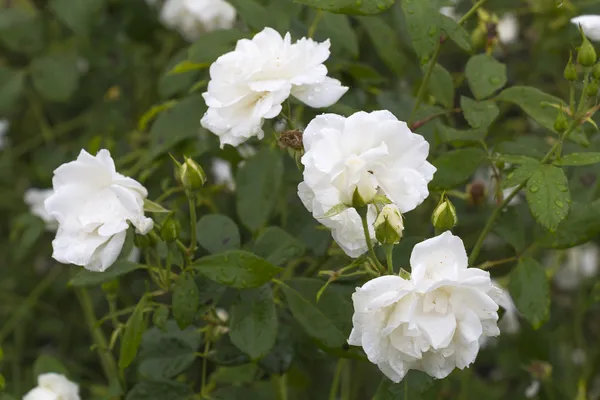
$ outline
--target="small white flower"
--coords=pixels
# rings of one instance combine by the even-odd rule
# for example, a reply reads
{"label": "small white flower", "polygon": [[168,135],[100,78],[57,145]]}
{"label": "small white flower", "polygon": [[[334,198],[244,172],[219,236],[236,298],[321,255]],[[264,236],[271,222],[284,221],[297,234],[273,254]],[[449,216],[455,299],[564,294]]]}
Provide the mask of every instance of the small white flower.
{"label": "small white flower", "polygon": [[307,38],[303,38],[292,44],[289,32],[283,37],[272,28],[265,28],[251,40],[245,39],[238,41],[235,50],[221,56],[210,67],[210,80],[207,91],[203,95],[208,109],[201,121],[202,126],[219,136],[222,148],[226,143],[236,147],[255,135],[261,140],[264,135],[262,128],[264,120],[277,117],[282,109],[282,103],[291,95],[309,106],[318,108],[327,107],[335,103],[348,89],[337,80],[327,76],[327,68],[322,64],[329,56],[329,40],[319,43]]}
{"label": "small white flower", "polygon": [[[424,201],[429,194],[427,186],[436,170],[426,159],[429,152],[429,145],[422,136],[412,133],[405,122],[399,121],[390,111],[376,111],[371,113],[359,112],[347,118],[333,114],[325,114],[318,116],[310,122],[303,134],[305,153],[302,159],[304,181],[298,186],[298,195],[308,210],[323,224],[331,229],[333,237],[349,256],[356,257],[368,250],[360,218],[355,209],[350,208],[330,218],[321,218],[332,208],[340,204],[351,206],[353,195],[356,189],[364,200],[370,201],[376,193],[384,195],[404,213],[412,210]],[[376,212],[373,207],[369,213],[369,228],[374,239],[372,224],[376,217]]]}
{"label": "small white flower", "polygon": [[506,44],[511,44],[518,39],[519,31],[519,23],[517,18],[514,13],[505,13],[499,21],[496,28],[497,30],[498,37],[501,43]]}
{"label": "small white flower", "polygon": [[236,10],[231,4],[224,0],[166,0],[160,13],[160,19],[166,26],[176,30],[187,40],[191,42],[195,41],[204,33],[220,29],[229,29],[234,25],[236,17]]}
{"label": "small white flower", "polygon": [[597,273],[598,269],[600,252],[597,246],[591,242],[586,244],[574,247],[566,250],[566,258],[562,265],[554,276],[554,282],[560,289],[568,291],[577,288],[583,280],[594,277]]}
{"label": "small white flower", "polygon": [[531,384],[526,388],[525,393],[524,392],[526,398],[534,398],[538,393],[540,389],[541,383],[537,380],[535,380],[531,382]]}
{"label": "small white flower", "polygon": [[46,224],[46,229],[49,231],[56,231],[58,227],[58,223],[54,217],[47,212],[44,204],[45,200],[53,194],[53,189],[39,189],[31,188],[26,191],[24,197],[24,201],[30,208],[30,212],[43,220]]}
{"label": "small white flower", "polygon": [[37,376],[38,386],[27,393],[23,398],[23,400],[80,400],[78,385],[70,381],[64,375],[53,373],[48,373]]}
{"label": "small white flower", "polygon": [[5,136],[8,131],[9,127],[9,121],[5,119],[1,119],[3,120],[0,120],[0,151],[4,148],[6,143]]}
{"label": "small white flower", "polygon": [[448,231],[438,236],[420,243],[414,247],[410,260],[412,271],[410,280],[391,275],[379,277],[366,283],[353,294],[354,309],[353,328],[347,343],[357,346],[362,346],[369,360],[376,365],[390,380],[400,382],[410,369],[421,370],[436,378],[445,378],[456,368],[464,369],[474,362],[479,350],[480,336],[497,336],[500,332],[497,326],[498,306],[496,299],[500,290],[492,284],[488,272],[475,268],[468,268],[468,259],[462,240]]}
{"label": "small white flower", "polygon": [[576,25],[581,27],[585,35],[590,39],[596,41],[600,41],[600,15],[583,15],[571,19],[571,22]]}
{"label": "small white flower", "polygon": [[107,150],[100,150],[95,157],[82,150],[76,160],[62,165],[54,171],[53,186],[55,191],[45,202],[46,211],[59,222],[58,232],[53,242],[53,257],[59,262],[80,265],[92,271],[104,271],[114,263],[123,246],[129,221],[140,234],[146,234],[153,228],[153,220],[144,216],[143,201],[148,192],[140,183],[116,172],[114,162]]}
{"label": "small white flower", "polygon": [[215,184],[220,185],[225,185],[229,191],[235,191],[235,182],[233,177],[231,163],[223,159],[215,158],[213,160],[211,170],[214,177]]}

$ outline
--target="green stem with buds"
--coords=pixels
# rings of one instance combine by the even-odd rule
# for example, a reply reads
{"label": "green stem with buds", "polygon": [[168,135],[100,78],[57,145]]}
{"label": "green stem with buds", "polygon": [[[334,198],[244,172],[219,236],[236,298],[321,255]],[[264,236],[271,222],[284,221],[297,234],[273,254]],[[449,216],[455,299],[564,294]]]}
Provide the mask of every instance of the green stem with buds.
{"label": "green stem with buds", "polygon": [[393,261],[393,251],[394,245],[392,244],[384,244],[383,247],[386,255],[386,259],[388,270],[388,274],[392,275],[394,274]]}

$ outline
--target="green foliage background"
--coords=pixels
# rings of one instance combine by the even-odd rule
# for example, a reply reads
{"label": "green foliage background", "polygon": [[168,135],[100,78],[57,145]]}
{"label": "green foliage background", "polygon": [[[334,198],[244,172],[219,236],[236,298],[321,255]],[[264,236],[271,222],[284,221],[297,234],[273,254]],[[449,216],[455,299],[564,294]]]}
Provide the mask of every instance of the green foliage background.
{"label": "green foliage background", "polygon": [[[159,23],[156,10],[141,0],[16,0],[0,2],[0,117],[11,120],[5,148],[0,151],[0,346],[4,352],[0,371],[6,382],[3,400],[18,398],[34,386],[39,372],[62,372],[81,385],[84,399],[183,399],[188,398],[235,399],[519,399],[533,380],[543,380],[539,399],[598,399],[600,289],[595,278],[585,281],[574,293],[561,292],[549,281],[558,264],[548,262],[548,255],[598,238],[600,231],[600,201],[598,187],[600,136],[590,123],[577,128],[562,143],[563,159],[541,166],[544,156],[561,137],[555,130],[556,105],[569,103],[569,84],[563,77],[564,66],[582,40],[569,19],[579,14],[600,13],[600,1],[489,0],[482,6],[490,13],[514,12],[521,26],[519,41],[507,46],[497,45],[489,52],[471,42],[479,18],[473,14],[461,26],[436,11],[450,2],[439,0],[231,0],[240,15],[235,29],[209,33],[191,45]],[[199,121],[206,109],[201,94],[207,84],[209,64],[245,37],[270,26],[297,39],[312,32],[315,40],[331,39],[330,73],[352,89],[328,111],[348,115],[360,110],[389,109],[400,119],[421,122],[417,130],[431,143],[430,159],[438,168],[428,201],[405,216],[405,237],[393,251],[397,266],[406,268],[413,245],[435,234],[429,218],[443,191],[447,191],[457,209],[459,221],[454,230],[472,250],[495,205],[487,202],[471,204],[467,190],[477,168],[500,164],[502,187],[524,184],[525,200],[503,212],[491,230],[498,240],[471,260],[473,265],[509,259],[491,269],[492,275],[507,285],[523,315],[519,334],[505,335],[481,351],[475,366],[438,382],[414,371],[400,384],[391,384],[358,349],[345,345],[352,325],[351,292],[365,281],[363,277],[341,278],[327,287],[317,303],[316,295],[327,281],[318,271],[335,271],[351,263],[297,199],[296,186],[302,178],[294,159],[278,147],[271,120],[265,123],[266,140],[250,142],[258,153],[250,158],[231,147],[219,149],[218,138],[200,127]],[[75,158],[82,148],[93,153],[104,147],[111,151],[119,171],[140,181],[163,207],[175,211],[184,244],[192,238],[186,198],[176,180],[170,155],[191,157],[208,170],[215,156],[231,162],[235,176],[235,193],[210,179],[198,196],[197,250],[192,268],[182,272],[183,261],[174,246],[162,243],[144,253],[139,265],[122,260],[102,274],[89,273],[78,267],[60,265],[50,258],[52,236],[22,202],[28,187],[50,188],[53,169]],[[178,275],[168,293],[159,293],[155,271],[170,262]],[[292,116],[301,127],[319,112],[291,101]],[[435,53],[439,55],[417,111],[411,116],[425,74]],[[228,332],[220,329],[216,309],[229,311]],[[584,364],[575,364],[571,356],[577,348],[585,354]],[[463,16],[474,4],[465,0],[456,7]],[[132,234],[122,254],[126,256],[134,243]],[[333,382],[340,383],[340,392],[330,395]],[[106,377],[111,368],[121,371],[118,376]],[[155,213],[156,220],[163,224],[165,214]],[[92,309],[99,322],[85,317]]]}

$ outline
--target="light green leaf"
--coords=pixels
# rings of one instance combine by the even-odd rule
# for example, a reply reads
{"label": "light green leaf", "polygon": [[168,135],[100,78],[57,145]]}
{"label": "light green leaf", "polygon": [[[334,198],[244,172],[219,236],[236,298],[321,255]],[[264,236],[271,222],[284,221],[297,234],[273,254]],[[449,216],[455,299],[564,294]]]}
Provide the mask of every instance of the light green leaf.
{"label": "light green leaf", "polygon": [[154,213],[170,213],[171,211],[166,209],[159,204],[147,199],[144,199],[144,210],[145,212]]}
{"label": "light green leaf", "polygon": [[[452,77],[448,71],[437,63],[434,67],[429,84],[429,92],[435,97],[437,101],[445,107],[448,108],[452,107],[454,100],[454,85]],[[424,67],[428,69],[428,66]]]}
{"label": "light green leaf", "polygon": [[305,248],[302,242],[295,238],[279,227],[268,227],[262,231],[251,247],[253,252],[262,257],[272,264],[277,266],[281,266],[288,261],[302,256],[305,252]]}
{"label": "light green leaf", "polygon": [[369,17],[358,17],[357,20],[364,28],[377,54],[389,69],[397,75],[402,75],[407,61],[403,53],[399,50],[401,47],[398,37],[397,32],[393,29],[381,18]]}
{"label": "light green leaf", "polygon": [[430,184],[432,188],[438,189],[451,189],[465,182],[472,176],[475,171],[486,159],[486,154],[483,150],[476,148],[465,148],[448,152],[435,160],[433,164],[437,169],[433,179]]}
{"label": "light green leaf", "polygon": [[265,260],[249,252],[237,250],[227,252],[200,258],[193,263],[192,267],[208,278],[223,285],[239,289],[259,287],[271,280],[277,274],[283,270],[271,264]]}
{"label": "light green leaf", "polygon": [[190,385],[174,381],[164,380],[153,380],[151,381],[142,381],[136,384],[126,396],[125,400],[186,400],[191,399],[194,393]]}
{"label": "light green leaf", "polygon": [[236,177],[236,201],[237,211],[241,221],[244,225],[252,231],[256,231],[267,223],[274,210],[276,203],[283,176],[283,165],[280,152],[268,149],[264,149],[245,162],[243,166],[238,169]]}
{"label": "light green leaf", "polygon": [[33,367],[33,377],[35,381],[39,375],[47,373],[56,373],[64,375],[68,375],[68,371],[60,361],[54,357],[48,355],[42,354],[36,360]]}
{"label": "light green leaf", "polygon": [[506,84],[507,80],[506,66],[487,54],[479,54],[470,58],[465,68],[465,74],[470,88],[476,99],[480,100],[490,96],[500,89]]}
{"label": "light green leaf", "polygon": [[225,215],[214,214],[210,214],[202,217],[197,224],[197,238],[198,244],[213,254],[229,250],[240,248],[240,235],[239,230],[235,222]]}
{"label": "light green leaf", "polygon": [[318,219],[330,218],[337,215],[350,208],[348,205],[340,203],[329,210],[322,216],[321,215]]}
{"label": "light green leaf", "polygon": [[245,38],[246,34],[236,29],[232,29],[228,30],[218,30],[202,35],[188,50],[188,60],[195,63],[213,63],[217,58],[223,54],[233,51],[238,40]]}
{"label": "light green leaf", "polygon": [[186,73],[186,72],[202,70],[207,68],[209,64],[203,63],[195,63],[187,60],[183,60],[170,69],[167,74],[170,75],[174,75]]}
{"label": "light green leaf", "polygon": [[521,184],[529,179],[535,171],[539,168],[541,164],[536,159],[531,159],[534,161],[524,163],[508,174],[506,179],[502,181],[502,188],[510,188]]}
{"label": "light green leaf", "polygon": [[149,124],[156,116],[162,112],[167,110],[175,106],[179,102],[175,100],[171,100],[157,105],[152,106],[149,110],[140,117],[138,124],[138,130],[143,133],[147,128]]}
{"label": "light green leaf", "polygon": [[180,329],[184,329],[190,325],[191,325],[198,310],[200,305],[200,296],[199,291],[193,276],[188,273],[184,273],[178,276],[173,292],[172,303],[173,315]]}
{"label": "light green leaf", "polygon": [[7,116],[13,109],[23,92],[25,74],[20,71],[11,69],[0,65],[0,116]]}
{"label": "light green leaf", "polygon": [[529,116],[541,125],[547,129],[554,131],[554,123],[558,113],[557,109],[547,104],[553,104],[564,105],[563,101],[558,98],[543,92],[536,88],[523,86],[514,86],[503,91],[494,99],[508,102],[518,106]]}
{"label": "light green leaf", "polygon": [[461,106],[465,118],[471,127],[478,129],[478,128],[487,129],[499,115],[499,110],[495,103],[491,101],[482,101],[478,102],[463,96],[461,99]]}
{"label": "light green leaf", "polygon": [[535,164],[539,164],[540,162],[538,159],[531,157],[523,155],[505,154],[498,154],[495,158],[496,160],[501,161],[508,163],[517,165],[534,163]]}
{"label": "light green leaf", "polygon": [[230,334],[231,341],[241,350],[254,360],[264,357],[271,349],[274,345],[277,337],[278,323],[277,310],[276,310],[271,288],[270,286],[266,285],[259,288],[243,290],[239,292],[239,296],[236,300],[231,310]]}
{"label": "light green leaf", "polygon": [[429,0],[403,0],[401,4],[405,17],[409,33],[412,39],[413,47],[422,65],[427,63],[434,52],[440,44],[440,35],[441,15]]}
{"label": "light green leaf", "polygon": [[167,99],[179,96],[187,92],[198,79],[200,69],[189,66],[202,66],[206,68],[211,64],[208,62],[195,62],[188,60],[189,49],[182,49],[175,54],[169,61],[162,71],[158,79],[158,93],[161,99]]}
{"label": "light green leaf", "polygon": [[567,215],[569,211],[571,201],[567,178],[562,169],[551,165],[542,165],[534,171],[527,183],[526,197],[532,214],[539,223],[547,229],[551,231],[555,231],[559,224]]}
{"label": "light green leaf", "polygon": [[549,283],[544,268],[535,260],[530,258],[526,258],[521,260],[514,271],[510,274],[510,282],[508,288],[517,308],[533,326],[536,330],[548,319],[550,304],[550,292]]}
{"label": "light green leaf", "polygon": [[294,0],[295,3],[303,4],[312,7],[336,13],[345,14],[355,14],[368,15],[381,13],[393,6],[396,0],[363,0],[359,1],[353,0]]}
{"label": "light green leaf", "polygon": [[153,324],[159,329],[163,331],[167,330],[167,323],[169,315],[169,308],[163,305],[161,305],[156,309],[154,310],[153,315]]}
{"label": "light green leaf", "polygon": [[566,155],[555,161],[553,164],[559,166],[580,166],[589,165],[593,164],[600,163],[600,152],[587,152],[585,153],[574,153]]}
{"label": "light green leaf", "polygon": [[125,260],[119,260],[103,272],[96,272],[83,269],[79,272],[69,281],[69,285],[76,287],[96,286],[113,280],[119,277],[139,269],[143,269],[147,268],[146,266]]}
{"label": "light green leaf", "polygon": [[462,49],[468,52],[472,52],[471,39],[469,33],[460,25],[456,21],[449,17],[441,14],[438,18],[440,18],[440,26],[443,32]]}
{"label": "light green leaf", "polygon": [[144,309],[146,305],[146,297],[142,297],[127,322],[121,342],[119,362],[119,367],[122,371],[129,366],[134,360],[141,342],[143,334],[146,328],[146,324],[144,316]]}
{"label": "light green leaf", "polygon": [[350,24],[350,20],[347,16],[339,14],[335,14],[328,12],[324,12],[321,17],[317,32],[322,34],[322,36],[330,39],[333,47],[342,47],[349,51],[353,57],[357,57],[359,53],[359,49],[358,40],[355,31]]}
{"label": "light green leaf", "polygon": [[105,0],[79,0],[75,1],[69,0],[50,0],[50,8],[59,19],[62,22],[76,33],[80,35],[84,35],[88,33],[93,25],[94,21],[98,20],[97,16],[98,12],[102,9],[105,4]]}
{"label": "light green leaf", "polygon": [[57,55],[53,56],[45,56],[34,59],[31,64],[31,76],[33,85],[37,92],[47,100],[58,102],[66,102],[73,94],[77,88],[79,79],[79,71],[76,57],[69,55],[64,55],[60,56]]}

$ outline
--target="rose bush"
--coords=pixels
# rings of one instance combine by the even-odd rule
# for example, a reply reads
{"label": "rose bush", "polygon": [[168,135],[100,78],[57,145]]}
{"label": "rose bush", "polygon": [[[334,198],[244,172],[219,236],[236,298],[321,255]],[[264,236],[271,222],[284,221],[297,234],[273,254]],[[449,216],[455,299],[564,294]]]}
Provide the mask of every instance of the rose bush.
{"label": "rose bush", "polygon": [[600,230],[600,135],[597,131],[600,70],[595,45],[600,29],[600,3],[588,0],[84,0],[17,0],[0,3],[0,400],[94,400],[267,399],[280,400],[503,399],[522,398],[587,400],[600,398],[598,245]]}

